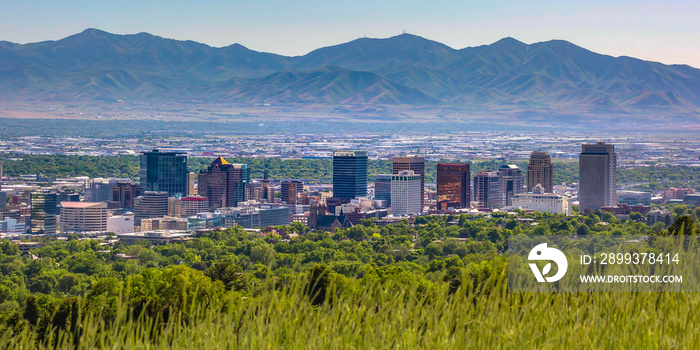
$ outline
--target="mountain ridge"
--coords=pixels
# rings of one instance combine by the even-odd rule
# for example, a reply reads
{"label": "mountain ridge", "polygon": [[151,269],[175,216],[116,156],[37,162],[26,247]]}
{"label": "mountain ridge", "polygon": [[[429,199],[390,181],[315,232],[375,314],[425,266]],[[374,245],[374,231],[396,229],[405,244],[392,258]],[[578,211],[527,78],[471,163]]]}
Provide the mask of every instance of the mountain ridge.
{"label": "mountain ridge", "polygon": [[700,70],[687,65],[668,65],[625,56],[615,57],[596,53],[564,40],[552,40],[529,44],[507,37],[487,45],[455,49],[441,43],[411,34],[404,34],[388,38],[363,38],[314,50],[305,55],[292,57],[256,51],[239,44],[215,47],[189,40],[185,41],[165,38],[145,32],[134,34],[113,34],[94,28],[58,40],[24,44],[0,41],[0,92],[4,101],[163,100],[168,101],[192,100],[249,104],[375,104],[419,106],[447,106],[491,109],[514,108],[574,109],[616,113],[637,110],[699,113],[700,109]]}

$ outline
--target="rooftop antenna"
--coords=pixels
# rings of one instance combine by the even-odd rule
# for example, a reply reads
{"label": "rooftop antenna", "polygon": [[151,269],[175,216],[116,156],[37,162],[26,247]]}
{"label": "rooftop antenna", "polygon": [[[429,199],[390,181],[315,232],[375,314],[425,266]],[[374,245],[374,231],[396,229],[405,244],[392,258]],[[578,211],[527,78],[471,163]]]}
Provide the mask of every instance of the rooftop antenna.
{"label": "rooftop antenna", "polygon": [[402,34],[407,34],[407,30],[405,28],[402,30]]}

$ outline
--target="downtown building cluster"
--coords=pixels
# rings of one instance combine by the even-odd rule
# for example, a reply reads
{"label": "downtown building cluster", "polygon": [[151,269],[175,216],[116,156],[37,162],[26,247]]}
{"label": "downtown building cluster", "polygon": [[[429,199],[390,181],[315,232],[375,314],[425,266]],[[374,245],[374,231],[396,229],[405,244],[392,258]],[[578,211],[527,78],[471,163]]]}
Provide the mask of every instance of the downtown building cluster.
{"label": "downtown building cluster", "polygon": [[[251,179],[248,164],[233,164],[220,157],[215,158],[208,167],[196,174],[188,171],[188,154],[184,152],[167,152],[156,149],[140,154],[139,182],[126,179],[76,179],[84,182],[84,188],[73,190],[39,188],[28,190],[26,201],[16,194],[9,198],[6,191],[0,191],[0,234],[99,234],[114,233],[121,238],[133,241],[139,237],[156,242],[187,238],[194,231],[236,226],[257,229],[300,223],[312,229],[329,230],[339,227],[350,227],[368,219],[382,223],[391,223],[406,217],[430,214],[465,214],[482,215],[490,212],[519,210],[571,215],[576,198],[581,212],[609,211],[619,216],[635,211],[645,214],[650,211],[651,193],[617,190],[617,154],[613,145],[600,142],[592,144],[583,144],[579,156],[579,183],[573,188],[554,184],[555,169],[550,155],[545,152],[531,152],[526,171],[513,164],[504,164],[495,169],[480,171],[472,175],[470,163],[438,163],[436,167],[436,183],[426,186],[426,162],[423,156],[397,156],[392,159],[392,174],[375,174],[373,184],[368,181],[368,152],[361,150],[337,150],[332,153],[333,173],[331,190],[307,186],[299,179],[271,180],[265,175],[263,179]],[[670,201],[695,195],[693,189],[667,189]]]}

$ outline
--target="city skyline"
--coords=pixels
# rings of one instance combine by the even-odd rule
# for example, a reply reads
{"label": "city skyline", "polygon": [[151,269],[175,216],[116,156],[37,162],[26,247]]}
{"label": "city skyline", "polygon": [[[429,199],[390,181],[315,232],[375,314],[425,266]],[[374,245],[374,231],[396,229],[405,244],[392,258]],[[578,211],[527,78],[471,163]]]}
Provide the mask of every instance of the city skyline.
{"label": "city skyline", "polygon": [[696,283],[698,252],[687,240],[700,236],[700,27],[697,23],[700,2],[649,0],[562,2],[338,1],[182,1],[29,0],[0,2],[0,330],[8,349],[109,347],[114,348],[439,348],[663,348],[694,348],[699,287]]}

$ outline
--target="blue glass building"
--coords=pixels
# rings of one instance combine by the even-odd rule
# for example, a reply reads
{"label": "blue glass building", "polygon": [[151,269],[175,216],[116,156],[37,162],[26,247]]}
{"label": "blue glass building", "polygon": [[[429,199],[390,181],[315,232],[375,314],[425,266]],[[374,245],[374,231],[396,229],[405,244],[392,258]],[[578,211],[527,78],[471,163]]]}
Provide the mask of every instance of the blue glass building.
{"label": "blue glass building", "polygon": [[333,197],[345,200],[367,196],[367,169],[368,159],[366,151],[356,151],[344,150],[333,152]]}

